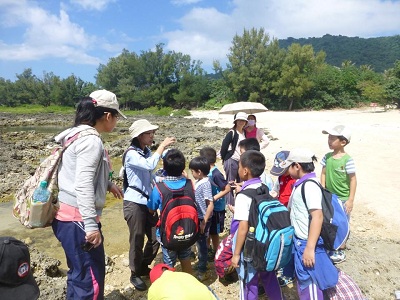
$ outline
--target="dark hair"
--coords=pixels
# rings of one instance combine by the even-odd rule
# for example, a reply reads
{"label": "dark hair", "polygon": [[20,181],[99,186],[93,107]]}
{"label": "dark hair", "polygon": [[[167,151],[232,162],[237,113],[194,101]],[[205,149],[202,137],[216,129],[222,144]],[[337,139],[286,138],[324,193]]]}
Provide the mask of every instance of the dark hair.
{"label": "dark hair", "polygon": [[265,169],[265,165],[266,165],[264,156],[260,151],[254,150],[248,150],[241,155],[240,160],[240,164],[244,167],[248,168],[252,176],[253,177],[257,177],[261,176]]}
{"label": "dark hair", "polygon": [[170,149],[168,151],[163,159],[163,167],[166,172],[168,176],[174,176],[176,177],[181,176],[185,168],[185,158],[183,154],[180,150],[176,149]]}
{"label": "dark hair", "polygon": [[214,148],[210,147],[203,147],[200,151],[200,156],[204,157],[208,160],[209,164],[215,164],[216,162],[216,150]]}
{"label": "dark hair", "polygon": [[[312,158],[313,162],[307,163],[298,163],[301,167],[304,172],[306,173],[310,173],[314,171],[315,169],[314,161],[315,162],[317,162],[317,160],[316,156],[313,156]],[[292,165],[295,164],[297,163],[292,163]]]}
{"label": "dark hair", "polygon": [[339,140],[341,141],[345,141],[347,146],[348,143],[349,145],[349,140],[343,136],[338,136]]}
{"label": "dark hair", "polygon": [[95,101],[90,97],[84,97],[79,102],[76,109],[76,113],[74,122],[74,126],[78,126],[84,124],[92,126],[96,126],[96,121],[104,116],[104,113],[108,112],[112,114],[113,117],[116,117],[118,115],[118,111],[114,109],[99,106],[95,106]]}
{"label": "dark hair", "polygon": [[241,140],[238,145],[239,147],[240,148],[244,148],[245,151],[252,150],[260,151],[260,145],[257,139],[255,138],[248,138]]}
{"label": "dark hair", "polygon": [[207,176],[210,170],[210,165],[208,161],[205,157],[199,156],[192,159],[189,164],[189,168],[196,171],[199,170],[205,175]]}

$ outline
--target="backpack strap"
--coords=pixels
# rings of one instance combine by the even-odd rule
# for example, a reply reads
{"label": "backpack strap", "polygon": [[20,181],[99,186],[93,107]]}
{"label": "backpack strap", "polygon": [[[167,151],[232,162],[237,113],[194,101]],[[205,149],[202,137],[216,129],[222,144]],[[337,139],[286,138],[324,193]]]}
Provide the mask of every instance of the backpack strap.
{"label": "backpack strap", "polygon": [[122,158],[123,176],[123,188],[124,192],[126,191],[128,187],[134,190],[139,193],[145,198],[148,200],[149,200],[149,195],[148,195],[145,193],[139,188],[135,186],[130,186],[128,180],[126,170],[124,166],[125,164],[126,153],[132,150],[138,151],[133,147],[129,147],[123,154]]}
{"label": "backpack strap", "polygon": [[161,214],[162,212],[169,201],[170,200],[174,198],[184,196],[185,194],[192,198],[194,201],[194,189],[192,181],[190,179],[186,179],[186,183],[185,184],[182,188],[174,190],[170,189],[164,182],[160,182],[156,183],[155,187],[156,187],[159,193],[162,200],[161,210]]}
{"label": "backpack strap", "polygon": [[320,187],[321,191],[321,193],[323,188],[322,185],[320,183],[311,179],[309,179],[305,180],[302,184],[301,189],[301,194],[303,202],[304,203],[307,210],[307,211],[309,210],[306,202],[305,195],[305,183],[308,182],[313,182]]}

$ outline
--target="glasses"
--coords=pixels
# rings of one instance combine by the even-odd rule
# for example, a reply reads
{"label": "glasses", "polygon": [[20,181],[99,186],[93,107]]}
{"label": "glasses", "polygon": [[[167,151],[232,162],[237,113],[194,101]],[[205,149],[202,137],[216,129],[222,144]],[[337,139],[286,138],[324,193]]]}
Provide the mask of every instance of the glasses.
{"label": "glasses", "polygon": [[142,134],[151,135],[149,136],[154,136],[155,135],[155,131],[147,131],[149,132],[145,132]]}

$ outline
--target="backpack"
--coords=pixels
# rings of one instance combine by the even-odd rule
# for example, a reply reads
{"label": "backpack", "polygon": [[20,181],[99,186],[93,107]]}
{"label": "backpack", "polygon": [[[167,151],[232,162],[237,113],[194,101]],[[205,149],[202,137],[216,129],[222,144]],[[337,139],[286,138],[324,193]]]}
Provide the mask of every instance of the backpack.
{"label": "backpack", "polygon": [[[332,193],[326,189],[322,187],[320,183],[313,180],[305,180],[302,185],[301,189],[301,193],[303,201],[308,211],[308,208],[305,199],[305,186],[304,188],[306,182],[313,182],[319,186],[321,190],[322,194],[322,200],[321,202],[322,206],[323,220],[322,227],[320,235],[324,242],[325,249],[330,250],[337,250],[345,243],[348,238],[350,232],[348,219],[344,210],[341,202],[337,195]],[[311,215],[309,217],[311,220]]]}
{"label": "backpack", "polygon": [[263,184],[256,189],[246,189],[239,192],[252,198],[249,214],[249,227],[255,227],[255,246],[253,252],[252,266],[258,271],[275,271],[287,265],[291,258],[293,241],[294,229],[291,224],[289,210],[277,200],[271,197],[267,186]]}
{"label": "backpack", "polygon": [[221,241],[217,250],[215,254],[214,263],[215,261],[215,268],[217,275],[221,278],[222,278],[226,275],[233,272],[235,269],[231,266],[231,262],[233,254],[232,250],[232,246],[234,234],[232,233],[227,236]]}
{"label": "backpack", "polygon": [[[49,226],[52,222],[56,213],[59,208],[58,198],[58,170],[64,151],[78,138],[90,135],[99,135],[95,129],[87,129],[77,133],[68,140],[63,147],[59,145],[54,148],[49,156],[41,162],[35,173],[22,184],[15,193],[14,199],[13,214],[22,224],[28,228],[41,228]],[[44,203],[32,203],[32,197],[35,189],[39,187],[41,181],[47,181],[47,189],[50,193],[48,201]]]}
{"label": "backpack", "polygon": [[161,243],[166,248],[170,250],[178,251],[186,249],[192,246],[197,240],[200,232],[198,215],[193,185],[190,179],[186,179],[186,183],[184,187],[176,190],[171,189],[162,182],[157,183],[156,186],[160,194],[162,201],[160,217],[156,227],[159,227]]}

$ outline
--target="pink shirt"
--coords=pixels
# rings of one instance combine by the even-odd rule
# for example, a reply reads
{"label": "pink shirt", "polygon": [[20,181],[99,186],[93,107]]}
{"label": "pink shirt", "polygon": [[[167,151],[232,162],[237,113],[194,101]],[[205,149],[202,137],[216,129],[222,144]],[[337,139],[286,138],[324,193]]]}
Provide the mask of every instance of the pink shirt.
{"label": "pink shirt", "polygon": [[[60,206],[60,207],[55,217],[57,220],[64,221],[72,221],[83,222],[83,220],[78,208],[61,202],[59,202]],[[100,218],[98,215],[96,218],[96,222],[98,223],[100,222]]]}

